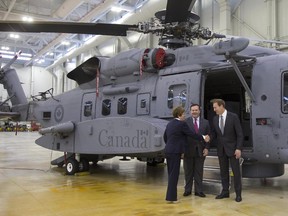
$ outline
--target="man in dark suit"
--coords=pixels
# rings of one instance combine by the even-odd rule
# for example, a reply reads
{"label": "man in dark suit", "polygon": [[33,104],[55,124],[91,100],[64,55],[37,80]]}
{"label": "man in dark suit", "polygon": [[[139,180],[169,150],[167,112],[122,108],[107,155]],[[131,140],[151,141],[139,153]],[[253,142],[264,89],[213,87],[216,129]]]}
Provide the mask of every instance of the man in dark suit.
{"label": "man in dark suit", "polygon": [[[191,195],[193,181],[194,179],[194,192],[195,196],[206,197],[206,196],[203,192],[202,184],[203,180],[203,171],[205,158],[208,154],[209,142],[205,142],[196,140],[188,136],[188,143],[185,145],[184,162],[185,184],[183,196],[187,196]],[[204,119],[205,118],[200,118],[200,106],[197,104],[192,104],[190,107],[191,116],[186,119],[187,124],[191,130],[198,134],[210,134],[210,128],[208,120]]]}
{"label": "man in dark suit", "polygon": [[191,136],[191,137],[200,141],[204,141],[209,142],[211,137],[201,135],[194,132],[190,130],[185,120],[185,110],[181,105],[173,110],[173,115],[174,119],[169,122],[166,127],[163,138],[166,144],[165,149],[165,153],[167,165],[168,173],[168,184],[166,196],[166,200],[169,203],[177,203],[177,187],[179,175],[180,168],[181,156],[184,152],[184,146],[187,142],[187,136]]}
{"label": "man in dark suit", "polygon": [[241,152],[243,145],[243,134],[239,118],[235,113],[229,112],[225,109],[225,104],[224,100],[220,99],[212,99],[213,108],[217,115],[214,117],[213,122],[214,131],[213,138],[217,138],[217,152],[219,160],[221,178],[222,186],[222,192],[216,196],[216,200],[217,199],[229,198],[229,160],[234,176],[234,186],[236,194],[236,202],[241,202],[242,200],[241,194],[242,188],[240,166],[239,160],[241,157]]}

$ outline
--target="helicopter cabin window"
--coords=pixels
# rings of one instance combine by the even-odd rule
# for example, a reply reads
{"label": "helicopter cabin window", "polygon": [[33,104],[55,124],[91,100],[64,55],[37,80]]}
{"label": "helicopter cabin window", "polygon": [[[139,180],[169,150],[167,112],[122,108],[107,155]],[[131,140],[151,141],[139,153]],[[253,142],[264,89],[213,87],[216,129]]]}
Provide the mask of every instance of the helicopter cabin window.
{"label": "helicopter cabin window", "polygon": [[92,114],[92,105],[93,105],[92,101],[87,101],[86,103],[85,101],[84,110],[84,116],[87,117],[91,116]]}
{"label": "helicopter cabin window", "polygon": [[102,106],[102,115],[103,115],[105,116],[110,115],[111,111],[111,100],[109,99],[105,99],[104,101],[103,99]]}
{"label": "helicopter cabin window", "polygon": [[287,113],[288,113],[288,72],[284,72],[286,73],[283,73],[282,78],[282,112]]}
{"label": "helicopter cabin window", "polygon": [[117,111],[118,109],[118,114],[122,115],[127,113],[127,98],[121,97],[123,98],[119,98],[118,101],[118,106]]}
{"label": "helicopter cabin window", "polygon": [[51,118],[51,112],[43,112],[42,115],[42,119],[45,120],[50,120]]}
{"label": "helicopter cabin window", "polygon": [[181,84],[177,85],[171,85],[168,90],[168,98],[167,105],[169,109],[173,109],[173,107],[180,106],[185,107],[186,103],[187,95],[186,85],[184,84]]}

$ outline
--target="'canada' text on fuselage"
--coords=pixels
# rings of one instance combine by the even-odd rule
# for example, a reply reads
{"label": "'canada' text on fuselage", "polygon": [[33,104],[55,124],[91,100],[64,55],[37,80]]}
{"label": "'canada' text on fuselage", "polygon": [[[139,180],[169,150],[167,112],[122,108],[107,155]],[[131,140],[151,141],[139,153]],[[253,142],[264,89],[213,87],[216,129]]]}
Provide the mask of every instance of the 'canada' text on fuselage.
{"label": "'canada' text on fuselage", "polygon": [[124,136],[118,135],[119,136],[114,136],[110,134],[109,134],[108,130],[104,129],[100,131],[99,135],[98,140],[101,146],[106,147],[130,148],[137,148],[146,149],[149,147],[148,144],[147,139],[148,141],[148,131],[140,130],[136,130],[136,135],[134,136],[127,136],[129,135]]}

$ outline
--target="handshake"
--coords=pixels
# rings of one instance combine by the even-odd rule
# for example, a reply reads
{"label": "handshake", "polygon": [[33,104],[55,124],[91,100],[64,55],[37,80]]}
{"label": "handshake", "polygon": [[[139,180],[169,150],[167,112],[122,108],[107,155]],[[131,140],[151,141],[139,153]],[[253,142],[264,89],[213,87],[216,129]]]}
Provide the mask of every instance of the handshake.
{"label": "handshake", "polygon": [[206,142],[210,142],[210,136],[208,135],[203,135],[204,141]]}

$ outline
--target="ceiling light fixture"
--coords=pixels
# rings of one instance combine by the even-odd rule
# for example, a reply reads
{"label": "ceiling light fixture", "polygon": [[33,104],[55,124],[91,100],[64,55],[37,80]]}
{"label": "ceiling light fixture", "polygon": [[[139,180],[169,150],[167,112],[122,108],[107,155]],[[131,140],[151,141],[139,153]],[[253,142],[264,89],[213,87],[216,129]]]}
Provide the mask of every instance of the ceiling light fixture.
{"label": "ceiling light fixture", "polygon": [[9,50],[9,47],[3,46],[0,48],[3,50],[7,50],[5,51]]}
{"label": "ceiling light fixture", "polygon": [[118,12],[122,11],[122,8],[114,6],[111,8],[112,13],[113,12]]}
{"label": "ceiling light fixture", "polygon": [[[4,59],[11,59],[15,57],[16,56],[1,54],[1,57]],[[20,60],[29,61],[32,59],[28,57],[19,56],[17,59]]]}
{"label": "ceiling light fixture", "polygon": [[17,34],[10,33],[12,34],[8,35],[12,38],[18,39],[20,36]]}
{"label": "ceiling light fixture", "polygon": [[24,16],[23,18],[22,16],[22,20],[26,22],[32,22],[35,20],[31,17]]}

